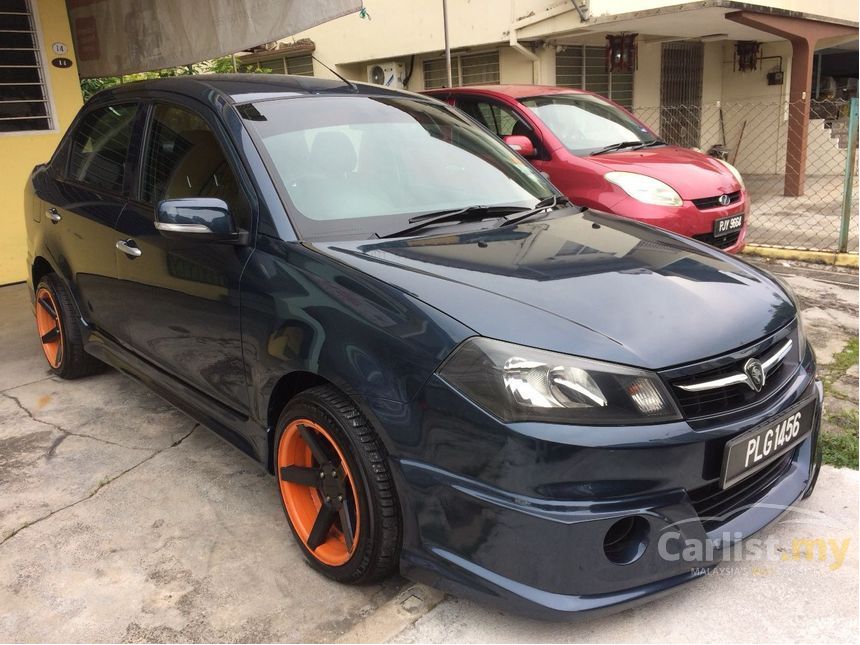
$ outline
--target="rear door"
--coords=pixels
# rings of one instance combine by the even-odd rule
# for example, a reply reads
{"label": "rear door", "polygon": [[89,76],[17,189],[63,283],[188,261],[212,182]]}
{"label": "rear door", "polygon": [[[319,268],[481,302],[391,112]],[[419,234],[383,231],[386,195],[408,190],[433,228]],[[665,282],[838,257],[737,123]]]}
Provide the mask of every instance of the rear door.
{"label": "rear door", "polygon": [[150,105],[138,184],[118,223],[116,240],[124,248],[117,253],[120,298],[126,303],[120,327],[121,341],[130,349],[200,391],[239,411],[248,409],[240,333],[239,283],[243,268],[252,251],[252,247],[202,241],[190,237],[179,239],[166,239],[155,229],[155,209],[161,200],[190,197],[215,197],[225,200],[239,228],[252,230],[252,197],[237,158],[215,116],[202,106],[159,101]]}
{"label": "rear door", "polygon": [[37,193],[44,211],[39,214],[46,229],[45,241],[53,263],[69,281],[84,317],[111,336],[115,329],[115,303],[116,263],[114,227],[126,203],[132,175],[128,159],[137,151],[134,143],[140,124],[140,105],[134,101],[93,107],[79,119],[69,137],[63,154],[58,156]]}

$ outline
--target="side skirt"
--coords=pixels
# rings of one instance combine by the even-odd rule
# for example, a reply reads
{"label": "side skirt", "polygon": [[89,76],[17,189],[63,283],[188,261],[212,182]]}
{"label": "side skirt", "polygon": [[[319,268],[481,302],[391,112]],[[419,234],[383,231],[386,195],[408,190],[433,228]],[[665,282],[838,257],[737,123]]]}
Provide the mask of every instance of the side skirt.
{"label": "side skirt", "polygon": [[264,463],[267,447],[267,429],[210,397],[189,386],[182,381],[130,352],[98,331],[89,329],[85,349],[89,353],[128,376],[142,383],[160,397],[221,437],[258,462]]}

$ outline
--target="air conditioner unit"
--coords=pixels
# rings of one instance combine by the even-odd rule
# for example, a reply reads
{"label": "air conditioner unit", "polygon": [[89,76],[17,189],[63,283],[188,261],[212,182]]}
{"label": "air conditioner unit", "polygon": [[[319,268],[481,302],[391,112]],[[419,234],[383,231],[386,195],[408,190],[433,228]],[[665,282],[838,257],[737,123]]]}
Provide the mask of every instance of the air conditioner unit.
{"label": "air conditioner unit", "polygon": [[380,85],[394,89],[404,89],[405,66],[402,62],[388,62],[378,63],[367,66],[367,78],[369,83]]}

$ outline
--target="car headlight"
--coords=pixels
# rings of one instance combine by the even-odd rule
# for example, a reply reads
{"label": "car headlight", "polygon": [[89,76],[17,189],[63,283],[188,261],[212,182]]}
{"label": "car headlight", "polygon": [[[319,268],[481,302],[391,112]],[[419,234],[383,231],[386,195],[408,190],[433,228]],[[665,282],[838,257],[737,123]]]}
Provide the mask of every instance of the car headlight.
{"label": "car headlight", "polygon": [[683,205],[682,199],[674,189],[662,181],[642,174],[619,171],[605,173],[604,178],[608,181],[618,186],[630,196],[639,201],[647,204],[678,207]]}
{"label": "car headlight", "polygon": [[799,301],[793,289],[785,279],[774,273],[768,274],[779,286],[787,296],[794,306],[796,312],[798,347],[798,359],[802,361],[806,353],[808,344],[801,312]]}
{"label": "car headlight", "polygon": [[733,165],[722,159],[714,158],[719,162],[725,166],[731,173],[740,185],[741,189],[745,191],[745,184],[741,174]]}
{"label": "car headlight", "polygon": [[797,322],[798,352],[798,359],[802,362],[806,354],[808,343],[801,312],[798,309],[796,318]]}
{"label": "car headlight", "polygon": [[504,421],[539,421],[583,425],[627,425],[677,420],[680,415],[671,397],[657,375],[644,370],[527,347],[476,336],[460,345],[439,370],[439,375],[475,403]]}

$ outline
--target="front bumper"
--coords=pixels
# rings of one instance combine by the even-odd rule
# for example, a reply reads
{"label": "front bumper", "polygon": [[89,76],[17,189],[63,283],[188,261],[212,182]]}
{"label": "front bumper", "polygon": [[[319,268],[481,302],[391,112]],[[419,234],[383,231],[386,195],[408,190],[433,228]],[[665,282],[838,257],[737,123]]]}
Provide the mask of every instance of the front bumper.
{"label": "front bumper", "polygon": [[[730,205],[704,209],[700,209],[691,201],[685,199],[681,207],[650,206],[626,196],[612,206],[609,212],[633,219],[689,237],[699,240],[729,253],[738,253],[745,247],[750,215],[750,203],[747,191],[742,191],[740,200]],[[744,225],[738,233],[716,239],[713,234],[715,220],[744,213]]]}
{"label": "front bumper", "polygon": [[[547,424],[500,424],[434,376],[410,410],[375,409],[385,427],[400,426],[391,436],[401,444],[394,466],[404,514],[404,541],[400,569],[405,576],[452,593],[533,617],[563,619],[616,611],[665,593],[718,565],[723,547],[759,531],[812,489],[820,460],[817,450],[822,391],[810,370],[801,369],[791,387],[769,406],[752,417],[699,431],[684,422],[624,428],[580,428]],[[786,459],[787,465],[749,509],[729,515],[727,521],[707,533],[697,514],[691,493],[714,482],[725,441],[813,396],[817,400],[812,432]],[[709,558],[694,562],[666,559],[658,548],[659,536],[670,529],[682,540],[709,541],[717,547]],[[604,544],[611,526],[624,519],[637,518],[630,548],[616,562],[610,561]]]}

